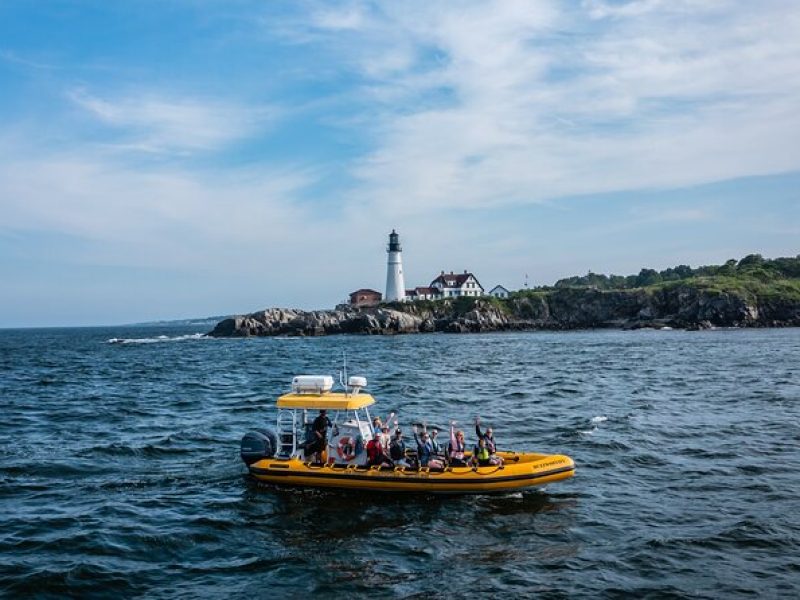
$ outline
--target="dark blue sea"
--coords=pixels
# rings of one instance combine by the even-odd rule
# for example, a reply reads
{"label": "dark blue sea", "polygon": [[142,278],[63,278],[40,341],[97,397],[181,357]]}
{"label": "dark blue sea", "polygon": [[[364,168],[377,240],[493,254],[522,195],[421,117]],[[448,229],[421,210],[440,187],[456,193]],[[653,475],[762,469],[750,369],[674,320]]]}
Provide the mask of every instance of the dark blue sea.
{"label": "dark blue sea", "polygon": [[[151,598],[360,597],[713,598],[797,598],[800,594],[800,330],[618,331],[369,337],[207,339],[199,327],[0,330],[0,595],[8,597],[146,597]],[[501,448],[569,454],[579,467],[575,478],[546,488],[503,496],[428,497],[324,492],[260,487],[249,480],[237,453],[242,433],[275,420],[274,401],[296,374],[336,374],[346,351],[350,373],[366,376],[381,413],[398,412],[401,426],[422,420],[443,426],[455,418],[468,430],[476,413],[494,427]]]}

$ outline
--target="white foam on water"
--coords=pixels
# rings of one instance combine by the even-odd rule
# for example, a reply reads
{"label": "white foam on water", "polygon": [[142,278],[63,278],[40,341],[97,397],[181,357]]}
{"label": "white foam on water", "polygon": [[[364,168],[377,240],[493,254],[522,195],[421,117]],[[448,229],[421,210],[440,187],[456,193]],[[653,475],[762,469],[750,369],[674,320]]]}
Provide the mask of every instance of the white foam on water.
{"label": "white foam on water", "polygon": [[579,430],[578,434],[579,433],[585,435],[592,435],[598,428],[598,424],[607,421],[608,417],[600,415],[599,416],[595,416],[590,419],[591,429],[587,430]]}
{"label": "white foam on water", "polygon": [[518,498],[520,499],[524,497],[523,492],[521,491],[516,491],[514,492],[510,492],[506,494],[503,494],[503,497],[512,498]]}
{"label": "white foam on water", "polygon": [[196,333],[170,337],[171,336],[162,335],[154,337],[138,338],[111,338],[107,340],[107,343],[112,344],[145,344],[180,341],[206,339],[212,339],[202,333]]}

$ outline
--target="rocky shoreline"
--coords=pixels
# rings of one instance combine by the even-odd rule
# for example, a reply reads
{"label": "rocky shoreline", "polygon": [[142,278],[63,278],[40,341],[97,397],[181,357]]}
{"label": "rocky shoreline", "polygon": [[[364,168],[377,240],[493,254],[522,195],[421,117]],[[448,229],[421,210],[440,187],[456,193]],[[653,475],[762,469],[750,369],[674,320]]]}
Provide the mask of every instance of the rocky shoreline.
{"label": "rocky shoreline", "polygon": [[605,328],[633,329],[670,327],[692,330],[720,327],[779,327],[800,326],[800,300],[793,297],[758,297],[742,293],[702,289],[684,284],[655,290],[641,289],[606,291],[589,288],[566,288],[529,293],[505,300],[486,298],[461,298],[406,304],[389,304],[371,308],[312,311],[276,308],[224,319],[208,335],[215,337],[284,336],[315,336],[341,334],[375,334],[382,335],[439,332],[458,333],[524,330],[563,330]]}

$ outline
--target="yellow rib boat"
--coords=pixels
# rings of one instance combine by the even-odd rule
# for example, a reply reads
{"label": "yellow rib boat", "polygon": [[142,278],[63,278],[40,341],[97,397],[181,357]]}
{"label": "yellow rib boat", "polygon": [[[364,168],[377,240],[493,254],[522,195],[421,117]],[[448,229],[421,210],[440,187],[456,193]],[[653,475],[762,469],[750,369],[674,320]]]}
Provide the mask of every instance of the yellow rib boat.
{"label": "yellow rib boat", "polygon": [[[401,466],[367,466],[366,443],[375,434],[368,408],[376,403],[372,396],[361,391],[367,381],[360,377],[350,377],[344,392],[332,392],[333,378],[326,376],[299,376],[294,378],[291,392],[278,398],[276,430],[268,429],[251,431],[242,438],[241,455],[252,476],[260,482],[291,486],[401,492],[461,494],[476,494],[505,492],[544,485],[572,477],[575,472],[574,462],[569,456],[522,452],[496,452],[503,460],[502,465],[476,466],[445,466],[441,468],[415,466],[415,453],[407,454],[409,464]],[[328,413],[332,432],[321,461],[312,462],[309,444],[305,440],[314,440],[313,424],[315,412],[322,410]]]}

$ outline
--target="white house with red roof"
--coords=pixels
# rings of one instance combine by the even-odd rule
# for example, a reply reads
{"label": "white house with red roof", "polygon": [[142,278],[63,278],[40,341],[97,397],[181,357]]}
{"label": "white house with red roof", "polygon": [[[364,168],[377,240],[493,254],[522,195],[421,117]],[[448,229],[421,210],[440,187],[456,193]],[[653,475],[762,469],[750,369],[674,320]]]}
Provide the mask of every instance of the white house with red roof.
{"label": "white house with red roof", "polygon": [[463,274],[455,274],[451,271],[448,275],[443,270],[440,275],[432,281],[429,287],[437,290],[437,297],[442,298],[466,296],[476,297],[484,295],[484,289],[473,274],[465,270]]}

